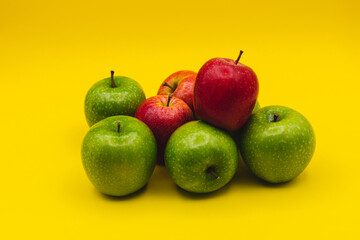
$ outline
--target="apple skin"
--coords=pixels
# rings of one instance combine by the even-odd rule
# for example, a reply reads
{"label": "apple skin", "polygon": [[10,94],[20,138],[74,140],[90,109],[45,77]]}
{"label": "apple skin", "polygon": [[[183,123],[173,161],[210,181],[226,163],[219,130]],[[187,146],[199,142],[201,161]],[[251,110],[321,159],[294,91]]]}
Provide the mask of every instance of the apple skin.
{"label": "apple skin", "polygon": [[[133,117],[127,116],[114,116],[105,119],[92,126],[83,140],[81,152],[83,166],[86,172],[88,177],[97,190],[105,194],[113,196],[124,196],[132,193],[140,189],[147,183],[151,176],[155,167],[157,150],[156,145],[156,141],[150,129],[144,123]],[[120,122],[120,127],[118,133],[118,122]]]}
{"label": "apple skin", "polygon": [[[228,183],[233,177],[237,169],[239,157],[236,144],[229,134],[222,130],[202,121],[193,121],[183,125],[174,132],[171,136],[166,147],[165,154],[165,164],[172,179],[179,187],[187,191],[197,193],[206,193],[218,190]],[[210,168],[221,178],[217,179],[210,171]]]}
{"label": "apple skin", "polygon": [[234,60],[223,58],[213,58],[205,63],[198,72],[194,86],[194,107],[196,116],[200,119],[208,122],[218,127],[233,131],[237,130],[243,125],[251,114],[256,102],[259,90],[259,86],[256,74],[251,68],[241,63],[235,64]]}
{"label": "apple skin", "polygon": [[[256,176],[268,182],[275,183],[287,182],[299,175],[306,167],[309,163],[314,153],[316,144],[315,135],[312,126],[306,118],[298,112],[292,109],[282,106],[267,106],[257,111],[252,115],[247,122],[237,133],[238,144],[241,155],[245,163]],[[273,122],[275,113],[279,115],[275,123]]]}
{"label": "apple skin", "polygon": [[[167,95],[171,93],[172,93],[174,97],[180,98],[182,100],[194,111],[193,102],[193,88],[196,76],[196,72],[186,70],[182,70],[174,73],[167,77],[160,87],[157,93],[157,95]],[[164,86],[162,85],[165,83],[171,86],[172,87]]]}
{"label": "apple skin", "polygon": [[182,100],[178,98],[174,97],[170,98],[169,106],[167,106],[168,96],[164,95],[158,95],[147,99],[140,105],[135,114],[136,118],[144,122],[152,131],[156,139],[157,143],[158,150],[157,159],[157,164],[164,165],[164,151],[168,140],[172,133],[179,127],[187,122],[192,121],[194,118],[193,113],[189,106]]}
{"label": "apple skin", "polygon": [[145,94],[142,88],[139,83],[132,79],[127,77],[119,76],[114,77],[115,88],[112,88],[111,78],[106,78],[97,82],[91,87],[87,93],[85,100],[85,114],[88,125],[91,126],[100,121],[108,117],[118,115],[123,115],[134,116],[135,113],[138,107],[145,99]]}

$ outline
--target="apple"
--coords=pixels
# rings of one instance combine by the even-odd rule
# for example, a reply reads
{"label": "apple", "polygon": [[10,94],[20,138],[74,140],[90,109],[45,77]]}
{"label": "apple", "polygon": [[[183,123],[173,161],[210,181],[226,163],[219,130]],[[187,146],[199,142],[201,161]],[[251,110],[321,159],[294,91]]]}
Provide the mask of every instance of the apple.
{"label": "apple", "polygon": [[165,152],[165,164],[172,179],[179,187],[187,191],[197,193],[205,193],[214,191],[219,189],[228,183],[233,177],[237,169],[239,156],[236,144],[229,134],[203,121],[191,121],[178,128],[171,136],[167,144]]}
{"label": "apple", "polygon": [[292,109],[282,106],[267,106],[255,112],[251,116],[247,122],[237,133],[238,144],[241,155],[245,163],[256,176],[268,182],[275,183],[287,182],[299,175],[304,170],[311,160],[315,150],[316,141],[314,132],[312,127],[308,120],[300,113]]}
{"label": "apple", "polygon": [[193,120],[193,113],[189,106],[182,100],[178,98],[172,96],[172,94],[167,95],[169,96],[163,95],[154,96],[146,100],[140,105],[135,114],[136,118],[144,122],[152,131],[156,139],[157,143],[158,150],[157,163],[160,165],[164,165],[164,151],[168,140],[172,133],[179,127],[185,123],[189,121]]}
{"label": "apple", "polygon": [[92,86],[87,93],[85,100],[85,113],[87,122],[90,127],[101,120],[110,116],[121,115],[135,116],[134,115],[138,107],[145,99],[145,95],[141,86],[134,80],[130,78],[122,76],[114,76],[114,71],[111,71],[111,77],[99,81]]}
{"label": "apple", "polygon": [[167,95],[171,93],[175,97],[182,99],[192,110],[194,110],[193,105],[193,89],[194,83],[196,76],[196,72],[184,70],[183,71],[179,71],[172,74],[168,77],[165,80],[161,85],[158,91],[157,95]]}
{"label": "apple", "polygon": [[256,102],[259,90],[259,86],[256,74],[251,68],[239,62],[241,56],[244,51],[240,51],[239,57],[235,60],[223,58],[213,58],[205,63],[198,72],[194,86],[194,107],[195,113],[199,119],[206,121],[218,127],[233,131],[239,129],[246,121],[251,114]]}
{"label": "apple", "polygon": [[150,129],[144,123],[133,117],[127,116],[113,116],[103,120],[92,126],[84,138],[81,151],[82,161],[83,165],[88,177],[97,190],[105,194],[113,196],[122,196],[130,194],[140,189],[147,183],[153,172],[156,161],[156,141]]}

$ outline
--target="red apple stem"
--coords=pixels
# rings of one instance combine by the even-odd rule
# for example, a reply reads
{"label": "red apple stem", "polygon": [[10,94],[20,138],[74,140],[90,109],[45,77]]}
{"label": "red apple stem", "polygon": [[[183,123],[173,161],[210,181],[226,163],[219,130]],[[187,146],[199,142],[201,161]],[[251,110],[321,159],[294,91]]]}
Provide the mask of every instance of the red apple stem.
{"label": "red apple stem", "polygon": [[167,83],[165,82],[161,85],[164,86],[168,87],[174,91],[174,88]]}
{"label": "red apple stem", "polygon": [[119,133],[120,132],[120,128],[121,124],[120,122],[117,122],[117,132]]}
{"label": "red apple stem", "polygon": [[280,114],[274,114],[273,118],[273,122],[277,122],[279,115]]}
{"label": "red apple stem", "polygon": [[208,171],[217,179],[220,179],[220,177],[215,173],[211,167],[209,169],[208,167]]}
{"label": "red apple stem", "polygon": [[242,50],[240,50],[240,52],[237,59],[236,58],[235,65],[237,65],[244,51]]}
{"label": "red apple stem", "polygon": [[173,94],[169,94],[168,97],[167,103],[167,107],[169,107],[169,105],[170,101],[173,96]]}
{"label": "red apple stem", "polygon": [[114,77],[114,71],[111,71],[111,80],[112,88],[115,88]]}

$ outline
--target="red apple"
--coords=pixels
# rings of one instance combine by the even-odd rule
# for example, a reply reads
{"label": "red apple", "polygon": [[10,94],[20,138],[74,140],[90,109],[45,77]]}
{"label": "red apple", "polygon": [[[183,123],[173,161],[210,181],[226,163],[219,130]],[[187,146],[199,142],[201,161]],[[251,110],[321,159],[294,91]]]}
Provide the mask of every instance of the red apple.
{"label": "red apple", "polygon": [[168,77],[165,80],[160,87],[158,91],[157,95],[167,95],[171,93],[173,94],[173,96],[181,99],[193,110],[194,110],[193,105],[193,87],[196,76],[196,72],[183,70],[184,71],[179,71],[172,74]]}
{"label": "red apple", "polygon": [[194,105],[195,113],[197,117],[210,123],[218,127],[233,131],[237,130],[246,122],[254,107],[258,96],[259,86],[256,74],[251,68],[238,62],[243,52],[241,50],[237,60],[222,58],[213,58],[205,63],[198,72],[194,86]]}
{"label": "red apple", "polygon": [[185,123],[194,119],[192,110],[190,108],[184,101],[169,94],[168,96],[164,95],[160,95],[149,98],[144,101],[138,108],[135,114],[136,118],[144,122],[152,131],[156,139],[158,151],[157,156],[157,164],[164,165],[164,151],[168,140],[172,133],[179,127]]}

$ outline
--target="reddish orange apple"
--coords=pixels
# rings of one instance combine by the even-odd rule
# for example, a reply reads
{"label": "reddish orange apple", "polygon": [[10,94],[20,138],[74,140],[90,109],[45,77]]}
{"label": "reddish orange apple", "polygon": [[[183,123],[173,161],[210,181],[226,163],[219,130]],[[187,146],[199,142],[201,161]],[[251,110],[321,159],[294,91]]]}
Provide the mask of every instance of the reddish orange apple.
{"label": "reddish orange apple", "polygon": [[157,95],[164,95],[173,94],[173,96],[178,98],[182,100],[194,111],[193,102],[193,89],[194,83],[196,76],[196,72],[184,70],[183,71],[179,71],[172,74],[168,77],[165,80],[161,85],[158,91]]}

